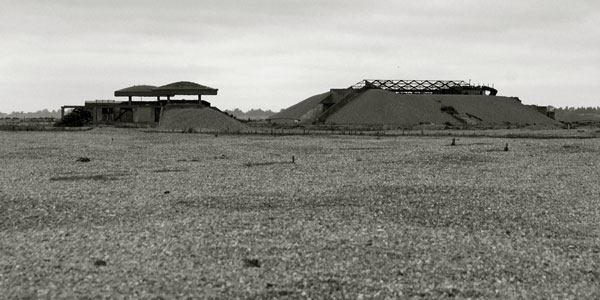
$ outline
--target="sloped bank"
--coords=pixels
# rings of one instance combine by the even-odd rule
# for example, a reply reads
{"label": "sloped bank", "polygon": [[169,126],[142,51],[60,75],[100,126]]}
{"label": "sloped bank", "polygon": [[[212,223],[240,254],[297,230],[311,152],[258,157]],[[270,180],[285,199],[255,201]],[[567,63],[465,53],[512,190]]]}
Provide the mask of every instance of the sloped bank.
{"label": "sloped bank", "polygon": [[247,129],[247,126],[234,118],[212,107],[194,106],[164,106],[158,129],[167,130],[187,130],[192,129],[196,131],[207,131],[232,132],[241,131]]}

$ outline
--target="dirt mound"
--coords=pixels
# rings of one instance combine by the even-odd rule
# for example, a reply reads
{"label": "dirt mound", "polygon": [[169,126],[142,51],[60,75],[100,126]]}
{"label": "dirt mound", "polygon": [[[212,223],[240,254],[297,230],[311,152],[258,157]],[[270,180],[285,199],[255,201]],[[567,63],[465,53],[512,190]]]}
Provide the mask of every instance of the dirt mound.
{"label": "dirt mound", "polygon": [[322,101],[330,95],[330,92],[326,92],[308,98],[276,114],[272,115],[269,119],[279,122],[286,120],[290,121],[299,120],[307,120],[311,118],[315,118],[322,110],[320,103]]}
{"label": "dirt mound", "polygon": [[372,89],[365,91],[332,115],[326,120],[326,124],[351,125],[385,125],[412,126],[424,123],[446,124],[447,123],[456,124],[459,122],[450,115],[441,110],[441,105],[430,97],[422,95],[399,95],[389,91]]}
{"label": "dirt mound", "polygon": [[370,89],[361,92],[353,98],[336,101],[334,90],[308,98],[271,117],[272,121],[276,123],[298,120],[302,123],[311,123],[318,122],[317,118],[329,107],[330,114],[325,116],[324,124],[335,125],[389,125],[401,127],[410,127],[422,124],[449,125],[462,126],[466,125],[488,127],[511,125],[512,126],[526,126],[530,125],[557,127],[562,126],[560,122],[554,120],[539,112],[535,109],[522,104],[517,98],[497,96],[475,95],[408,94],[397,94],[393,92],[379,89]]}
{"label": "dirt mound", "polygon": [[246,125],[235,119],[215,109],[206,107],[165,107],[158,128],[176,130],[186,130],[190,128],[197,130],[224,131],[237,131],[247,129]]}

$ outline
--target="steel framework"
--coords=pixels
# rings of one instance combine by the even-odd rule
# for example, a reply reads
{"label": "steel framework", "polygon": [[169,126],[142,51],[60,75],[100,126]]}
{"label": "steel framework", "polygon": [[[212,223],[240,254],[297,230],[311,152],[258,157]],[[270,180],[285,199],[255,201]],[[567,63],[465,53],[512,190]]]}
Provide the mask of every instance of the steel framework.
{"label": "steel framework", "polygon": [[370,88],[378,88],[398,93],[415,94],[422,94],[445,93],[443,92],[464,88],[475,88],[467,82],[460,80],[389,80],[365,79],[352,86],[353,89]]}

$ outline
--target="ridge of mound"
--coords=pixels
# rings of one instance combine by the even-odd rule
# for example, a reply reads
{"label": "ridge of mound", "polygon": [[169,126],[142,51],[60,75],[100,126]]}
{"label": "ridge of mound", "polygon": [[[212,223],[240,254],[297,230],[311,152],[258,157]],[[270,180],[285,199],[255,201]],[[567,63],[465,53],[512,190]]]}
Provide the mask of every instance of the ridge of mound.
{"label": "ridge of mound", "polygon": [[320,102],[326,98],[332,93],[328,92],[323,93],[315,95],[306,99],[271,116],[269,119],[273,120],[278,119],[301,120],[306,120],[312,118],[315,113],[314,119],[321,111]]}
{"label": "ridge of mound", "polygon": [[421,123],[452,124],[461,124],[458,120],[454,118],[450,115],[441,111],[441,104],[427,95],[419,95],[413,94],[401,95],[388,91],[376,89],[366,91],[358,96],[334,113],[326,120],[325,124],[372,125],[387,125],[410,126],[417,125]]}
{"label": "ridge of mound", "polygon": [[198,130],[212,130],[223,131],[227,130],[234,131],[246,129],[246,125],[222,112],[212,108],[206,107],[167,107],[169,106],[163,108],[162,116],[158,128],[176,130],[185,130],[191,128]]}
{"label": "ridge of mound", "polygon": [[554,126],[561,126],[560,122],[552,119],[532,108],[521,103],[517,98],[500,96],[468,95],[470,96],[456,95],[430,95],[437,101],[446,106],[452,106],[458,113],[458,117],[478,123],[497,125],[508,123],[521,125],[532,124]]}

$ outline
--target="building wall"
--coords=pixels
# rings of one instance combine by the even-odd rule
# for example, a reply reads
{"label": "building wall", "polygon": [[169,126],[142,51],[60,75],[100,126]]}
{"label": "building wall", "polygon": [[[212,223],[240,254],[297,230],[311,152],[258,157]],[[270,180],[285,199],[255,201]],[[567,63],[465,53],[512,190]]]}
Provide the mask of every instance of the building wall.
{"label": "building wall", "polygon": [[99,107],[97,106],[93,108],[94,110],[94,122],[101,122],[102,120],[102,107]]}
{"label": "building wall", "polygon": [[[126,102],[90,102],[85,103],[85,108],[92,113],[94,123],[117,123],[122,122],[145,123],[155,124],[159,122],[161,110],[166,104],[166,101],[160,102],[148,102],[127,104]],[[197,101],[181,100],[173,100],[169,105],[173,106],[194,107],[207,107],[208,102],[203,101],[199,105]]]}
{"label": "building wall", "polygon": [[133,110],[133,122],[138,123],[153,123],[155,122],[154,107],[134,107]]}

